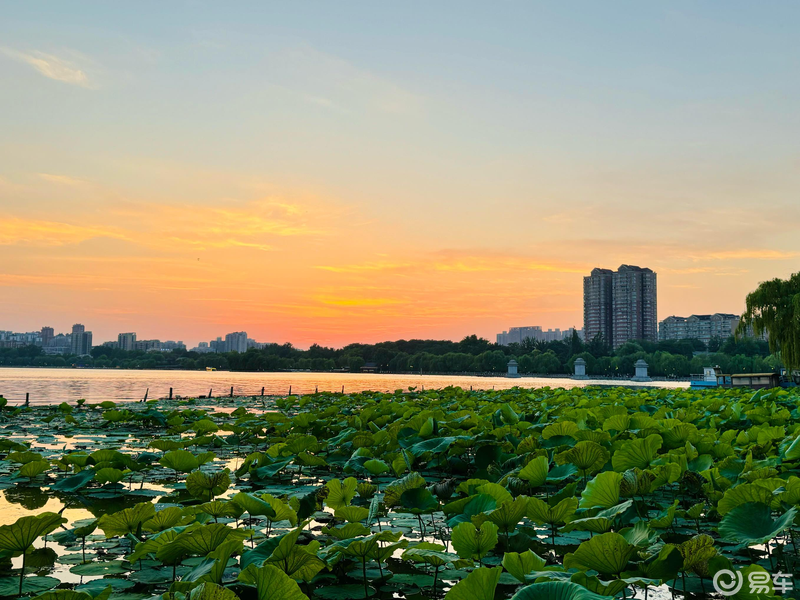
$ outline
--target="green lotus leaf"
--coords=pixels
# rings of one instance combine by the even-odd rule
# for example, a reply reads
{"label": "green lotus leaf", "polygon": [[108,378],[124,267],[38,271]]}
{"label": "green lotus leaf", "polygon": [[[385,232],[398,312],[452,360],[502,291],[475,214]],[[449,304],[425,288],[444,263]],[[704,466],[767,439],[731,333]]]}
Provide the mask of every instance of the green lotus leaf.
{"label": "green lotus leaf", "polygon": [[538,456],[530,461],[519,471],[519,477],[528,481],[532,488],[538,487],[542,485],[546,482],[549,469],[549,462],[546,456]]}
{"label": "green lotus leaf", "polygon": [[527,513],[528,498],[524,496],[520,496],[513,500],[507,501],[498,508],[488,513],[488,520],[498,526],[500,531],[506,534],[510,534],[515,530],[517,525]]}
{"label": "green lotus leaf", "polygon": [[611,416],[603,421],[602,429],[607,432],[610,431],[623,432],[629,429],[631,425],[631,419],[630,415],[624,414],[617,414]]}
{"label": "green lotus leaf", "polygon": [[722,520],[718,529],[721,539],[736,542],[750,546],[766,543],[791,526],[797,513],[796,508],[791,508],[778,518],[773,520],[770,507],[760,503],[746,503],[737,506],[728,512]]}
{"label": "green lotus leaf", "polygon": [[297,524],[297,514],[290,506],[281,500],[269,494],[262,494],[261,498],[268,503],[276,515],[268,518],[273,522],[288,521],[292,527]]}
{"label": "green lotus leaf", "polygon": [[107,538],[118,536],[123,536],[129,534],[135,534],[143,525],[147,521],[154,517],[155,513],[155,506],[149,502],[144,502],[118,512],[104,515],[98,519],[97,526],[104,531]]}
{"label": "green lotus leaf", "polygon": [[428,514],[439,509],[439,502],[427,488],[414,488],[404,491],[400,498],[400,507],[396,507],[395,510],[417,514]]}
{"label": "green lotus leaf", "polygon": [[498,527],[494,523],[486,522],[478,529],[471,521],[457,524],[452,530],[451,539],[453,548],[461,558],[472,558],[476,560],[480,560],[485,556],[497,545],[498,539]]}
{"label": "green lotus leaf", "polygon": [[556,460],[559,464],[570,463],[576,466],[577,469],[584,474],[597,472],[606,464],[610,456],[609,452],[599,444],[593,441],[579,441],[574,447],[556,456]]}
{"label": "green lotus leaf", "polygon": [[569,581],[547,581],[549,582],[535,583],[521,589],[513,596],[511,600],[607,600],[608,596],[602,596],[595,593],[576,583]]}
{"label": "green lotus leaf", "polygon": [[497,506],[499,506],[504,503],[512,500],[513,498],[509,491],[504,487],[496,483],[486,483],[477,487],[476,490],[478,494],[488,494],[494,498]]}
{"label": "green lotus leaf", "polygon": [[639,564],[639,571],[644,577],[657,580],[663,582],[675,579],[682,568],[683,564],[683,557],[678,547],[671,544],[665,544],[661,549],[658,554]]}
{"label": "green lotus leaf", "polygon": [[102,484],[112,483],[113,484],[117,483],[123,479],[125,475],[122,470],[110,467],[99,469],[94,475],[95,481]]}
{"label": "green lotus leaf", "polygon": [[622,474],[612,471],[608,471],[597,474],[591,481],[590,479],[581,495],[580,508],[589,508],[596,507],[609,508],[618,504],[620,497],[620,491],[622,479]]}
{"label": "green lotus leaf", "polygon": [[633,501],[629,500],[610,508],[598,511],[592,516],[576,518],[572,518],[560,530],[564,532],[569,532],[574,530],[583,531],[588,531],[599,534],[608,532],[613,528],[619,516],[623,514],[632,507]]}
{"label": "green lotus leaf", "polygon": [[137,543],[132,554],[127,557],[130,563],[134,563],[145,558],[149,555],[155,556],[160,548],[172,542],[179,534],[176,530],[168,529],[157,534],[142,542]]}
{"label": "green lotus leaf", "polygon": [[230,485],[230,472],[228,468],[211,475],[199,470],[193,471],[189,473],[186,479],[186,490],[195,498],[206,501],[210,500],[226,491]]}
{"label": "green lotus leaf", "polygon": [[423,547],[419,544],[411,548],[406,549],[402,555],[402,560],[409,560],[416,563],[422,563],[430,565],[434,567],[441,567],[458,560],[458,558],[443,552],[445,547],[433,544],[432,545],[441,549],[434,549]]}
{"label": "green lotus leaf", "polygon": [[425,479],[417,472],[412,472],[404,477],[393,482],[386,487],[384,491],[384,502],[386,506],[390,508],[400,504],[400,498],[406,490],[423,487],[426,485]]}
{"label": "green lotus leaf", "polygon": [[445,596],[445,600],[494,600],[495,593],[503,568],[498,566],[493,568],[483,567],[474,570],[464,579],[463,579],[450,589]]}
{"label": "green lotus leaf", "polygon": [[626,567],[636,548],[627,541],[624,537],[617,533],[610,532],[595,536],[581,543],[575,552],[567,554],[564,559],[564,569],[576,568],[583,570],[592,569],[604,575],[613,575],[618,576]]}
{"label": "green lotus leaf", "polygon": [[17,554],[27,551],[33,544],[36,539],[53,531],[67,521],[58,514],[50,512],[45,512],[38,515],[21,517],[12,524],[0,526],[0,550],[5,550]]}
{"label": "green lotus leaf", "polygon": [[351,523],[356,523],[365,520],[369,515],[370,511],[366,508],[355,506],[347,506],[336,510],[334,514],[337,519],[343,519]]}
{"label": "green lotus leaf", "polygon": [[167,507],[156,512],[154,516],[143,524],[143,529],[147,531],[156,532],[167,530],[177,525],[183,519],[183,510],[179,507]]}
{"label": "green lotus leaf", "polygon": [[496,509],[497,505],[495,498],[487,494],[479,494],[474,496],[469,497],[450,503],[443,508],[445,514],[459,513],[452,517],[446,521],[451,528],[462,522],[470,522],[474,516]]}
{"label": "green lotus leaf", "polygon": [[770,506],[776,498],[771,489],[760,484],[760,482],[749,484],[742,484],[727,490],[717,504],[717,510],[722,517],[739,505],[750,503],[760,503]]}
{"label": "green lotus leaf", "polygon": [[634,526],[621,529],[619,532],[631,545],[639,547],[648,547],[654,544],[658,541],[659,536],[658,532],[652,530],[645,521],[638,521]]}
{"label": "green lotus leaf", "polygon": [[564,481],[578,472],[577,467],[571,463],[565,463],[567,464],[560,465],[551,469],[548,473],[546,481],[549,483],[559,483]]}
{"label": "green lotus leaf", "polygon": [[6,460],[16,463],[24,464],[44,460],[41,454],[37,452],[27,451],[16,451],[8,454]]}
{"label": "green lotus leaf", "polygon": [[101,576],[127,573],[129,569],[125,568],[122,561],[89,562],[73,566],[70,570],[71,573],[83,576]]}
{"label": "green lotus leaf", "polygon": [[566,523],[576,511],[578,507],[578,502],[577,498],[565,498],[559,501],[555,506],[551,506],[538,498],[533,497],[528,499],[527,512],[528,518],[539,524],[545,524],[556,525]]}
{"label": "green lotus leaf", "polygon": [[651,519],[649,523],[650,527],[658,529],[665,529],[671,527],[674,521],[678,504],[678,500],[676,500],[656,517]]}
{"label": "green lotus leaf", "polygon": [[360,523],[348,523],[344,525],[332,528],[328,527],[324,527],[320,530],[325,534],[338,539],[341,540],[368,535],[372,532],[370,529]]}
{"label": "green lotus leaf", "polygon": [[87,592],[63,589],[48,591],[36,596],[36,600],[106,600],[110,595],[113,589],[109,586],[105,589],[109,592],[104,597],[98,596],[94,597]]}
{"label": "green lotus leaf", "polygon": [[705,534],[699,534],[679,545],[678,548],[683,558],[683,568],[687,571],[691,570],[702,576],[708,576],[708,561],[717,554],[717,549],[713,546],[714,542],[713,538]]}
{"label": "green lotus leaf", "polygon": [[563,436],[568,436],[573,437],[579,429],[578,425],[571,421],[560,421],[546,426],[542,432],[542,438],[546,440],[554,437]]}
{"label": "green lotus leaf", "polygon": [[510,552],[505,553],[502,562],[503,567],[514,577],[522,583],[527,583],[526,575],[534,571],[539,571],[545,569],[546,561],[530,550],[522,553]]}
{"label": "green lotus leaf", "polygon": [[161,465],[180,473],[188,473],[198,468],[199,464],[197,457],[187,450],[180,449],[170,451],[164,454],[159,461]]}
{"label": "green lotus leaf", "polygon": [[652,434],[643,439],[637,438],[625,441],[614,453],[612,457],[612,465],[615,471],[621,472],[636,468],[644,470],[650,467],[663,443],[662,437],[657,434]]}
{"label": "green lotus leaf", "polygon": [[157,549],[156,555],[158,559],[168,564],[172,564],[182,556],[206,556],[224,542],[231,540],[242,540],[250,536],[250,531],[242,529],[233,529],[224,524],[212,523],[183,531],[171,541]]}
{"label": "green lotus leaf", "polygon": [[44,460],[30,461],[22,465],[17,473],[17,477],[25,477],[31,479],[46,472],[51,466],[49,462]]}
{"label": "green lotus leaf", "polygon": [[172,440],[166,439],[157,439],[151,441],[148,446],[165,452],[177,450],[183,448],[183,443]]}
{"label": "green lotus leaf", "polygon": [[338,479],[332,479],[327,482],[328,494],[325,500],[326,505],[335,510],[343,507],[349,505],[352,500],[355,496],[358,481],[355,478],[351,477],[342,481]]}
{"label": "green lotus leaf", "polygon": [[270,565],[265,565],[261,567],[250,565],[238,575],[239,580],[256,587],[256,593],[258,600],[308,600],[307,596],[301,591],[297,583],[277,567]]}
{"label": "green lotus leaf", "polygon": [[22,595],[37,593],[52,589],[61,583],[58,579],[46,576],[35,576],[31,577],[27,577],[22,580],[16,577],[6,577],[0,578],[0,596],[18,598]]}
{"label": "green lotus leaf", "polygon": [[239,506],[251,516],[265,516],[271,519],[275,517],[276,513],[271,504],[263,499],[254,496],[245,492],[239,492],[231,498],[231,501]]}
{"label": "green lotus leaf", "polygon": [[72,476],[61,479],[51,486],[54,490],[65,492],[75,492],[87,486],[90,482],[94,480],[94,471],[91,469],[85,469]]}
{"label": "green lotus leaf", "polygon": [[365,462],[364,467],[371,475],[375,476],[380,475],[391,470],[388,464],[381,460],[373,459]]}
{"label": "green lotus leaf", "polygon": [[229,589],[216,584],[215,583],[205,582],[192,590],[189,596],[189,600],[238,600],[238,596],[234,592]]}

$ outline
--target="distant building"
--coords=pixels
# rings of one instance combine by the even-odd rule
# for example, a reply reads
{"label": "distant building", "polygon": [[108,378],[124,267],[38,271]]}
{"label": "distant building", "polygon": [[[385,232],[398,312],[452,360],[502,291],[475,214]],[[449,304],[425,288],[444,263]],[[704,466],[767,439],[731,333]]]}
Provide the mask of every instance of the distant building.
{"label": "distant building", "polygon": [[573,328],[562,330],[558,328],[545,331],[539,326],[529,326],[527,327],[513,327],[496,335],[496,343],[500,345],[508,345],[512,343],[521,343],[527,339],[545,342],[567,340],[571,338],[573,331],[577,331],[580,338],[583,339],[583,329],[576,330]]}
{"label": "distant building", "polygon": [[221,337],[217,337],[216,340],[212,340],[209,344],[210,352],[220,353],[225,351],[225,342]]}
{"label": "distant building", "polygon": [[41,330],[41,345],[44,347],[48,346],[54,338],[54,327],[44,326]]}
{"label": "distant building", "polygon": [[0,347],[13,348],[35,345],[41,346],[42,344],[41,332],[24,332],[0,331]]}
{"label": "distant building", "polygon": [[646,340],[655,342],[658,338],[657,303],[657,275],[651,269],[628,265],[621,265],[617,271],[597,268],[592,270],[591,274],[584,278],[584,330],[586,340],[593,340],[599,333],[607,343],[616,348],[631,340]]}
{"label": "distant building", "polygon": [[118,339],[117,344],[119,349],[127,351],[131,351],[135,349],[135,345],[137,340],[136,332],[129,332],[127,333],[122,333],[118,334]]}
{"label": "distant building", "polygon": [[71,343],[71,353],[80,356],[88,355],[92,348],[92,331],[86,331],[84,325],[80,324],[76,324],[72,326]]}
{"label": "distant building", "polygon": [[199,353],[207,353],[212,352],[212,350],[208,342],[199,342],[197,347],[192,348],[192,351]]}
{"label": "distant building", "polygon": [[243,331],[241,332],[235,332],[227,334],[226,333],[223,352],[232,352],[245,353],[247,350],[247,333]]}
{"label": "distant building", "polygon": [[147,352],[154,351],[159,351],[161,348],[161,344],[160,340],[155,339],[151,340],[137,340],[134,344],[134,350]]}
{"label": "distant building", "polygon": [[186,350],[186,345],[181,341],[175,341],[169,340],[161,343],[160,347],[161,351],[165,351]]}
{"label": "distant building", "polygon": [[45,354],[50,355],[62,355],[71,353],[72,349],[72,342],[71,344],[72,336],[69,334],[56,334],[47,345],[43,347]]}
{"label": "distant building", "polygon": [[712,338],[726,339],[734,334],[740,319],[739,315],[727,313],[717,313],[710,315],[692,315],[688,317],[670,316],[659,323],[659,340],[665,341],[670,340],[697,339],[708,345]]}

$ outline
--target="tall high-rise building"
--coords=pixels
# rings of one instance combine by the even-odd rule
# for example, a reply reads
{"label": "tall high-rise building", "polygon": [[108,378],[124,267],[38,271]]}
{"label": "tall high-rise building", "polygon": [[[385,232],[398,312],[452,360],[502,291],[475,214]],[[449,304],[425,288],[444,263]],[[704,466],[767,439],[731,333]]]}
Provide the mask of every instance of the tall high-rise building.
{"label": "tall high-rise building", "polygon": [[137,338],[135,332],[130,332],[128,333],[122,333],[118,334],[118,348],[122,350],[130,351],[135,349]]}
{"label": "tall high-rise building", "polygon": [[607,344],[613,344],[613,273],[610,269],[594,268],[589,276],[584,277],[584,335],[587,342],[594,340],[599,334]]}
{"label": "tall high-rise building", "polygon": [[71,353],[80,356],[88,355],[90,353],[92,346],[92,331],[85,331],[85,326],[81,324],[76,324],[72,326],[71,343]]}
{"label": "tall high-rise building", "polygon": [[647,268],[641,268],[637,266],[623,265],[613,275],[613,347],[616,348],[631,340],[645,340],[654,342],[658,341],[657,296],[656,273]]}
{"label": "tall high-rise building", "polygon": [[657,303],[657,283],[656,274],[651,269],[628,265],[621,265],[617,271],[595,268],[584,280],[584,325],[585,339],[591,342],[599,333],[605,342],[616,348],[631,340],[646,340],[655,342],[658,338]]}
{"label": "tall high-rise building", "polygon": [[49,346],[52,341],[54,337],[54,327],[44,326],[41,330],[41,336],[42,346],[45,347]]}
{"label": "tall high-rise building", "polygon": [[230,333],[225,335],[224,350],[226,352],[236,352],[243,353],[247,351],[247,333],[243,331],[241,332],[236,332]]}

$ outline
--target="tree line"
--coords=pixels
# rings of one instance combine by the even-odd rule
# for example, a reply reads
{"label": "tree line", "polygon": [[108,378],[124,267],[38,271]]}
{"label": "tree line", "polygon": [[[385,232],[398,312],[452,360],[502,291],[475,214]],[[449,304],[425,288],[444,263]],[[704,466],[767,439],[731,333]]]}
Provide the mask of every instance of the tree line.
{"label": "tree line", "polygon": [[203,370],[209,367],[219,370],[244,371],[279,371],[304,370],[324,372],[337,370],[359,372],[366,366],[384,373],[506,373],[509,360],[516,359],[521,374],[540,375],[568,374],[574,372],[574,362],[579,357],[586,360],[588,375],[608,377],[633,375],[635,362],[642,358],[650,365],[650,375],[665,377],[683,377],[702,372],[704,366],[720,366],[724,372],[768,372],[780,369],[782,365],[777,355],[772,354],[768,343],[751,338],[712,339],[708,346],[698,340],[664,341],[660,342],[632,341],[613,351],[600,337],[585,343],[575,334],[567,340],[545,342],[528,339],[522,343],[501,346],[472,334],[458,342],[443,340],[403,340],[370,344],[351,344],[338,349],[315,345],[304,351],[289,344],[271,344],[242,353],[200,353],[184,350],[168,352],[127,351],[100,346],[93,348],[89,356],[47,355],[37,346],[0,349],[0,365],[9,366]]}

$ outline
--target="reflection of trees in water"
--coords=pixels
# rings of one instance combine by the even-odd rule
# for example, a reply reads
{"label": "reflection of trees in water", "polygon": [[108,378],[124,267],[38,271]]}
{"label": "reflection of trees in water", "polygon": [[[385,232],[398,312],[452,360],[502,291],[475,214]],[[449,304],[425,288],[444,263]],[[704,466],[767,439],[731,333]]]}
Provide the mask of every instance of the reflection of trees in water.
{"label": "reflection of trees in water", "polygon": [[47,503],[51,496],[40,488],[36,487],[26,487],[18,486],[16,487],[7,489],[3,491],[4,496],[7,501],[14,504],[18,504],[28,510],[35,510],[44,507]]}

